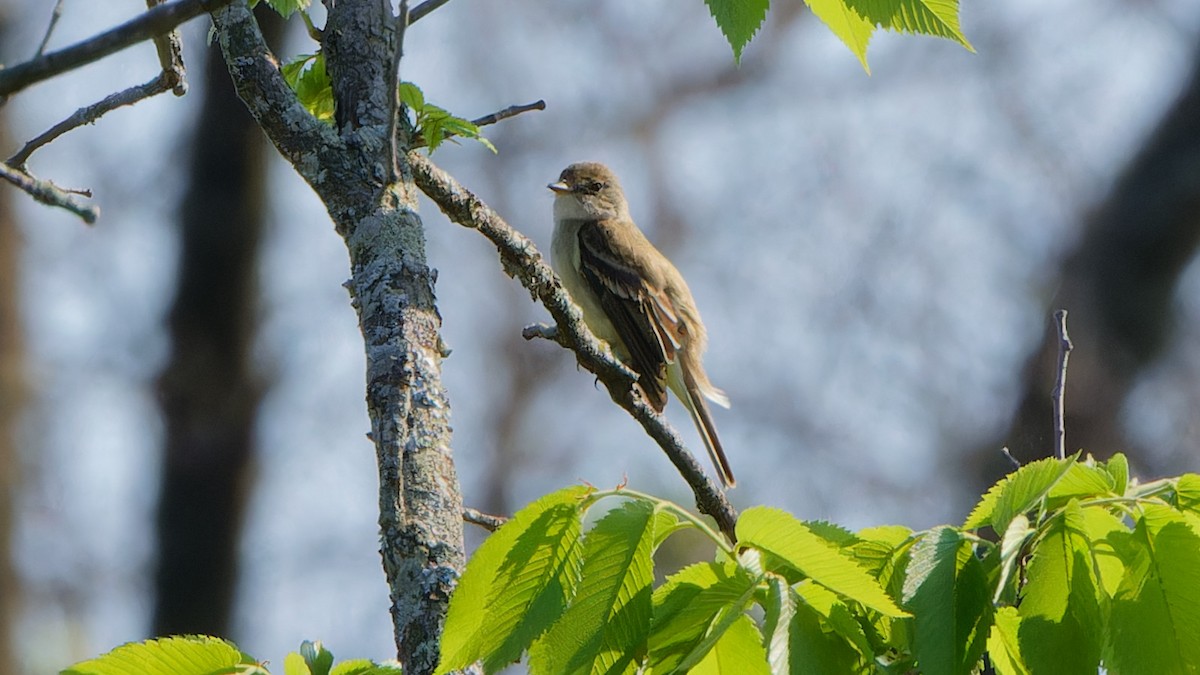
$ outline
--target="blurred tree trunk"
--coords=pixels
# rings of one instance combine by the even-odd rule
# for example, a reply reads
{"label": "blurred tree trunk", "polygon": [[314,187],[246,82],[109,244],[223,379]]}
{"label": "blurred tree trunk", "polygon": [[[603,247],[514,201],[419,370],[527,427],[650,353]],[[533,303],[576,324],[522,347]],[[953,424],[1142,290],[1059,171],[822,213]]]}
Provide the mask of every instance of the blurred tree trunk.
{"label": "blurred tree trunk", "polygon": [[[189,182],[180,212],[181,247],[176,296],[168,319],[173,353],[159,380],[166,433],[157,521],[158,553],[153,631],[155,635],[190,633],[228,635],[237,577],[238,541],[252,475],[253,435],[262,389],[250,359],[256,322],[258,252],[263,230],[266,195],[265,146],[261,132],[234,91],[219,49],[207,50],[202,108],[192,147]],[[283,24],[273,12],[259,12],[261,24],[272,40],[281,36]]]}
{"label": "blurred tree trunk", "polygon": [[[1148,456],[1133,447],[1120,424],[1121,407],[1137,375],[1160,355],[1171,333],[1174,291],[1200,240],[1200,49],[1193,58],[1193,68],[1178,97],[1114,183],[1108,195],[1086,218],[1077,248],[1065,261],[1059,290],[1047,312],[1047,330],[1044,341],[1027,368],[1027,389],[1006,441],[1015,456],[1023,462],[1052,454],[1052,422],[1050,394],[1055,382],[1057,340],[1049,315],[1057,308],[1067,308],[1070,335],[1073,342],[1065,399],[1067,452],[1082,448],[1102,459],[1117,451],[1132,452],[1132,460],[1148,473],[1159,473],[1167,467],[1146,466]],[[994,446],[985,451],[986,469],[981,473],[987,485],[1009,468]]]}
{"label": "blurred tree trunk", "polygon": [[[15,622],[20,594],[12,557],[20,466],[18,447],[19,425],[26,392],[23,374],[24,356],[20,302],[19,263],[21,244],[12,202],[13,190],[0,189],[0,664],[6,664],[9,669],[19,665],[12,628]],[[4,117],[0,113],[0,147],[9,147]],[[5,32],[0,25],[0,36]]]}
{"label": "blurred tree trunk", "polygon": [[[22,243],[13,207],[13,190],[0,189],[0,662],[13,673],[21,672],[13,629],[19,609],[20,594],[13,556],[20,469],[21,465],[18,449],[20,419],[26,396],[24,368],[23,324],[20,313],[20,257]],[[12,32],[6,3],[0,3],[0,45],[9,45]],[[0,148],[10,148],[6,115],[0,106]],[[4,48],[0,53],[0,62],[8,62],[14,55]]]}

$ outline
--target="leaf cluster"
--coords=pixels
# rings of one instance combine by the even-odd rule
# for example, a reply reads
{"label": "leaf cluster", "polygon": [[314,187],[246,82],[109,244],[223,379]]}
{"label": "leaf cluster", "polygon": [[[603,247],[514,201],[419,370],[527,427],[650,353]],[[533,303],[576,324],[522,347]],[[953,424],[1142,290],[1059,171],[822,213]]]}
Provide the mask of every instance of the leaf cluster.
{"label": "leaf cluster", "polygon": [[[864,69],[869,72],[866,53],[871,36],[877,28],[903,33],[922,34],[953,40],[969,50],[974,51],[959,26],[959,0],[804,0],[810,9],[858,58]],[[730,44],[736,61],[740,61],[744,49],[763,24],[769,7],[769,0],[705,0],[711,14]]]}
{"label": "leaf cluster", "polygon": [[[214,637],[192,635],[155,639],[123,645],[99,657],[78,663],[63,671],[59,675],[269,675],[266,665],[241,652],[230,642]],[[289,653],[285,658],[282,672],[286,675],[401,675],[401,667],[397,662],[378,663],[363,659],[353,659],[334,664],[334,656],[319,642],[304,641],[299,652]]]}
{"label": "leaf cluster", "polygon": [[[746,510],[738,521],[735,547],[675,504],[627,491],[600,492],[579,486],[553,493],[525,508],[484,543],[471,560],[452,600],[443,638],[440,674],[479,663],[485,672],[496,672],[527,654],[530,673],[924,673],[929,675],[979,672],[987,660],[1000,675],[1048,673],[1186,673],[1200,669],[1200,476],[1193,474],[1143,485],[1129,479],[1126,459],[1119,454],[1107,462],[1046,459],[1024,466],[989,489],[962,527],[942,526],[919,532],[895,525],[852,532],[828,523],[799,520],[782,511],[761,506]],[[690,565],[655,584],[654,553],[668,537],[687,528],[702,532],[715,543],[715,559]],[[602,498],[616,496],[622,501],[586,529],[588,511]]]}

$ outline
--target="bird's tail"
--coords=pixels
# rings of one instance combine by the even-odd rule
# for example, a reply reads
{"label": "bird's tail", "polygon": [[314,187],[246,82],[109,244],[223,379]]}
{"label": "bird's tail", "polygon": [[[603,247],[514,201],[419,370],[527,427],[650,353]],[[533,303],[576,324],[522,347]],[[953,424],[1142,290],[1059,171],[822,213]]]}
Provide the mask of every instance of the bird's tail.
{"label": "bird's tail", "polygon": [[[737,483],[716,431],[705,397],[690,368],[681,368],[684,387],[687,394],[687,401],[684,401],[700,434],[724,488],[733,488]],[[718,397],[713,399],[728,408],[728,400],[723,393],[710,386]]]}

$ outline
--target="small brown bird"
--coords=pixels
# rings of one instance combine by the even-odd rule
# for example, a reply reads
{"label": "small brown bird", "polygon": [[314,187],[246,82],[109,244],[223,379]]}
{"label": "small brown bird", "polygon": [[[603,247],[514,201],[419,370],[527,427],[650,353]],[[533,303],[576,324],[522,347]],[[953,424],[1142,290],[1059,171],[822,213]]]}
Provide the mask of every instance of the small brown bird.
{"label": "small brown bird", "polygon": [[701,364],[707,341],[706,331],[687,283],[669,260],[650,243],[631,218],[626,200],[615,175],[604,165],[590,162],[571,164],[549,188],[555,193],[554,212],[555,225],[551,253],[552,264],[594,335],[608,343],[617,357],[639,375],[638,384],[649,404],[660,412],[665,408],[668,387],[688,409],[725,487],[732,487],[736,482],[718,437],[705,398],[729,408],[729,398],[710,382]]}

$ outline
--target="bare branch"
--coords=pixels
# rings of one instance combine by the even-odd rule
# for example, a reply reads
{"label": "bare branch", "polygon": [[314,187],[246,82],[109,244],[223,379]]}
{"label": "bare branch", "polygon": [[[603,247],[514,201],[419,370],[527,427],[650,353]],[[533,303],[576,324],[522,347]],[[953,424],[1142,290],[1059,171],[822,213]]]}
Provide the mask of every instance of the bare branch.
{"label": "bare branch", "polygon": [[411,10],[409,18],[409,25],[416,22],[449,2],[449,0],[427,0]]}
{"label": "bare branch", "polygon": [[[491,114],[472,120],[471,123],[478,127],[490,125],[526,112],[545,110],[546,106],[544,100],[539,100],[532,103],[521,105],[514,105]],[[422,135],[417,134],[409,144],[409,148],[414,149],[427,146],[427,142]],[[445,140],[460,136],[456,133],[446,133]]]}
{"label": "bare branch", "polygon": [[[582,366],[597,376],[605,385],[614,401],[633,416],[664,451],[693,490],[699,510],[712,516],[731,541],[735,539],[734,528],[737,515],[721,490],[708,478],[700,464],[684,445],[677,432],[637,392],[631,372],[616,360],[586,327],[579,310],[570,299],[560,281],[528,238],[512,228],[489,207],[417,151],[407,154],[416,184],[452,221],[479,231],[497,247],[505,272],[518,280],[551,314],[558,326],[554,339],[573,351]],[[547,331],[533,330],[538,337]]]}
{"label": "bare branch", "polygon": [[39,57],[43,55],[53,32],[62,14],[62,8],[63,0],[57,0],[51,14],[51,17],[45,33],[34,56]]}
{"label": "bare branch", "polygon": [[170,31],[179,25],[201,14],[230,4],[233,0],[175,0],[148,10],[136,18],[98,35],[58,51],[41,55],[27,62],[0,70],[0,97],[7,96],[40,81],[48,79],[121,50],[127,47]]}
{"label": "bare branch", "polygon": [[545,110],[546,106],[544,100],[539,100],[528,104],[511,106],[500,111],[472,120],[473,124],[479,127],[487,126],[523,113],[536,110],[538,111]]}
{"label": "bare branch", "polygon": [[484,513],[473,508],[468,507],[464,507],[462,513],[462,519],[466,522],[477,525],[489,531],[493,532],[506,523],[508,519],[503,517]]}
{"label": "bare branch", "polygon": [[49,182],[37,179],[28,173],[12,167],[6,164],[0,163],[0,176],[33,197],[37,201],[52,206],[63,208],[74,213],[83,219],[85,223],[92,224],[97,220],[99,213],[98,208],[81,204],[74,198],[73,194],[84,194],[90,197],[90,193],[75,193],[58,187]]}
{"label": "bare branch", "polygon": [[1066,322],[1067,310],[1061,309],[1055,312],[1054,316],[1056,323],[1058,339],[1058,352],[1056,381],[1052,396],[1054,427],[1054,448],[1055,456],[1059,459],[1064,459],[1066,455],[1064,408],[1064,399],[1067,371],[1068,359],[1073,346],[1068,334]]}
{"label": "bare branch", "polygon": [[397,14],[395,18],[395,31],[394,38],[395,42],[389,79],[389,87],[391,94],[389,101],[390,143],[390,151],[391,157],[389,182],[393,183],[397,182],[400,176],[400,141],[399,134],[401,106],[399,96],[399,72],[400,62],[403,56],[405,34],[410,18],[408,0],[400,0]]}
{"label": "bare branch", "polygon": [[[153,39],[162,70],[162,77],[176,96],[183,96],[187,93],[186,72],[182,58],[182,45],[179,30],[173,30],[163,35],[158,35]],[[163,5],[166,0],[146,0],[149,9]]]}
{"label": "bare branch", "polygon": [[166,92],[172,87],[163,74],[148,82],[111,95],[96,103],[77,110],[74,114],[60,122],[27,143],[22,149],[7,160],[8,164],[15,167],[23,167],[33,152],[71,130],[87,124],[92,124],[105,114],[119,107],[131,105],[139,101]]}

